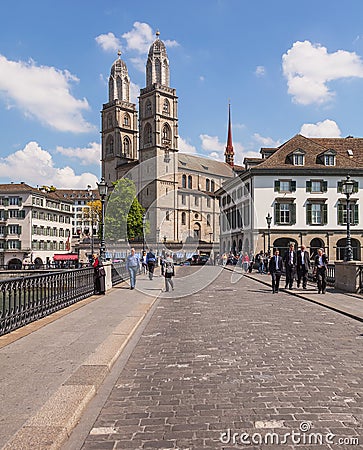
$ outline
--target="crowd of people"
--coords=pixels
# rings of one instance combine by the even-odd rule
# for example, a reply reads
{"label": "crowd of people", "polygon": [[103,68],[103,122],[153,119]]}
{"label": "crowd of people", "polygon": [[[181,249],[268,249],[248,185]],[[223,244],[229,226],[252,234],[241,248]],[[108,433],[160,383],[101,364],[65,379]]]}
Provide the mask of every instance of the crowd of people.
{"label": "crowd of people", "polygon": [[241,252],[236,254],[232,253],[224,253],[219,259],[218,263],[224,266],[228,264],[236,265],[242,268],[245,273],[251,273],[253,269],[257,270],[259,274],[269,274],[271,278],[272,293],[278,293],[280,288],[280,277],[285,273],[285,289],[292,289],[295,280],[297,288],[307,289],[307,284],[309,271],[313,268],[313,279],[317,282],[318,293],[325,294],[326,290],[327,269],[328,259],[323,248],[320,248],[317,253],[312,259],[304,244],[296,252],[295,245],[291,243],[288,250],[281,257],[279,249],[275,249],[273,254],[270,258],[268,253],[261,251],[255,255],[253,253]]}

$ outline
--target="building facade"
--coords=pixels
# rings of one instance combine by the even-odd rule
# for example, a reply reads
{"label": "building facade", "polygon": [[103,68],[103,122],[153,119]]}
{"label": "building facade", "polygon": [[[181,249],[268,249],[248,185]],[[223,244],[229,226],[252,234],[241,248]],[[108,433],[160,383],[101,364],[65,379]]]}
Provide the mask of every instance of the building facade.
{"label": "building facade", "polygon": [[[234,177],[233,162],[233,147],[231,141],[228,153],[228,162],[222,162],[203,157],[180,153],[178,147],[178,99],[175,88],[170,87],[170,66],[165,44],[160,40],[158,32],[157,37],[150,47],[146,64],[146,85],[140,92],[138,113],[135,105],[128,103],[128,94],[123,98],[121,94],[129,92],[129,81],[126,65],[119,57],[114,63],[111,69],[109,85],[109,102],[103,105],[102,114],[102,174],[109,186],[125,175],[135,182],[140,203],[146,209],[146,219],[150,226],[146,240],[148,246],[158,246],[159,242],[170,243],[183,243],[189,240],[217,243],[219,239],[219,209],[218,200],[214,193],[226,180]],[[125,116],[127,122],[130,126],[125,128]],[[139,129],[135,128],[138,117]]]}
{"label": "building facade", "polygon": [[[363,193],[362,186],[363,178],[363,138],[305,138],[299,134],[277,148],[271,149],[261,149],[261,158],[245,159],[245,172],[239,175],[238,179],[227,182],[219,192],[221,196],[221,251],[237,251],[241,250],[256,253],[262,250],[266,252],[276,247],[283,252],[291,241],[297,246],[305,245],[313,256],[321,246],[325,249],[331,261],[343,260],[345,256],[347,228],[347,197],[342,193],[341,184],[349,174],[354,183],[354,190],[350,200],[350,226],[354,260],[362,260],[363,232],[363,213],[362,209]],[[267,223],[267,216],[271,216],[271,225]]]}
{"label": "building facade", "polygon": [[0,184],[0,266],[5,266],[11,268],[18,268],[29,264],[40,267],[51,262],[55,253],[66,253],[70,251],[71,247],[72,220],[73,214],[72,202],[66,199],[61,199],[53,192],[46,192],[32,187],[24,183],[14,184]]}

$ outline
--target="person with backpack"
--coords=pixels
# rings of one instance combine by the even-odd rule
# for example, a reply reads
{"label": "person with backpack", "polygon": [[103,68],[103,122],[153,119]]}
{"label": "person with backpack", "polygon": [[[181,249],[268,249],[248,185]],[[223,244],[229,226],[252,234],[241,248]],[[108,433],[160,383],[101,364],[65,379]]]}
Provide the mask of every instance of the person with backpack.
{"label": "person with backpack", "polygon": [[153,278],[154,271],[156,262],[156,257],[151,248],[149,251],[146,256],[146,262],[148,269],[149,275],[149,279],[152,280]]}
{"label": "person with backpack", "polygon": [[165,287],[165,291],[169,293],[170,287],[173,291],[174,289],[174,284],[172,278],[174,275],[175,277],[174,263],[172,258],[170,254],[168,253],[164,261],[164,267]]}

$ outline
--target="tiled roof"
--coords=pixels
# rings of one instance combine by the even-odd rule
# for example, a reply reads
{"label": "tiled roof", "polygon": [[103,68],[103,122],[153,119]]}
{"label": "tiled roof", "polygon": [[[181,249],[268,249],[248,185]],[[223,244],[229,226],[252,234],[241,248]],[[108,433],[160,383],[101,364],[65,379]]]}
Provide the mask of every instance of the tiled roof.
{"label": "tiled roof", "polygon": [[62,201],[71,202],[71,199],[61,197],[58,190],[56,191],[47,192],[31,186],[25,183],[10,183],[6,184],[0,184],[0,195],[3,194],[9,195],[13,194],[30,193],[50,198],[54,200]]}
{"label": "tiled roof", "polygon": [[205,157],[197,156],[183,153],[179,153],[178,157],[179,161],[179,171],[188,170],[200,172],[212,175],[216,175],[224,177],[234,177],[233,168],[226,163]]}
{"label": "tiled roof", "polygon": [[[81,199],[90,200],[90,194],[87,189],[58,189],[53,193],[60,199],[73,201]],[[95,198],[95,199],[99,199],[99,194],[97,189],[94,189],[91,191]]]}
{"label": "tiled roof", "polygon": [[[330,168],[363,168],[363,138],[354,138],[350,137],[344,138],[307,138],[301,135],[296,135],[288,141],[277,148],[275,152],[270,157],[263,159],[261,163],[254,168],[255,170],[271,168],[285,168],[292,167],[297,170],[307,168],[322,168],[323,164],[319,161],[319,157],[329,150],[334,150],[336,153],[335,162],[335,166],[327,166]],[[295,166],[289,161],[289,157],[295,150],[303,150],[305,153],[305,161],[303,166]],[[349,157],[348,150],[351,150],[352,156]]]}

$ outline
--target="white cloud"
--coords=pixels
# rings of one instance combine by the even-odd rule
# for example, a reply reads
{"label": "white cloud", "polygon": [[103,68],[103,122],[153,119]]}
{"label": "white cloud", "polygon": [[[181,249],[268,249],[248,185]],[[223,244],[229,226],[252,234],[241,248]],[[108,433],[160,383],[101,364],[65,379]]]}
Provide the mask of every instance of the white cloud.
{"label": "white cloud", "polygon": [[133,103],[138,104],[138,98],[140,94],[140,86],[139,86],[131,81],[130,84],[130,101]]}
{"label": "white cloud", "polygon": [[263,77],[266,73],[266,70],[264,66],[257,66],[255,71],[255,75],[259,77]]}
{"label": "white cloud", "polygon": [[16,151],[15,153],[11,154],[4,158],[0,158],[0,177],[7,180],[17,182],[23,181],[28,184],[33,186],[42,185],[53,185],[58,188],[74,188],[83,189],[89,184],[96,186],[97,177],[91,173],[84,173],[80,175],[76,175],[73,169],[68,166],[61,168],[54,167],[54,162],[50,153],[42,149],[37,142],[29,142],[24,149]]}
{"label": "white cloud", "polygon": [[303,124],[299,133],[306,137],[330,137],[334,138],[337,137],[341,137],[341,132],[336,122],[332,120],[327,119],[319,123],[313,124]]}
{"label": "white cloud", "polygon": [[109,51],[111,52],[115,52],[121,49],[121,41],[111,32],[107,33],[109,34],[102,34],[98,36],[95,38],[96,42],[100,45],[103,50],[107,52]]}
{"label": "white cloud", "polygon": [[211,152],[208,156],[211,158],[219,161],[223,161],[222,155],[220,153],[216,152]]}
{"label": "white cloud", "polygon": [[11,61],[0,55],[0,94],[7,102],[9,108],[16,107],[27,116],[37,119],[43,124],[59,131],[78,133],[94,131],[96,128],[85,120],[82,115],[82,111],[90,109],[86,99],[80,100],[73,97],[71,93],[71,83],[80,81],[67,70],[62,71],[53,67],[38,66],[32,61],[27,63]]}
{"label": "white cloud", "polygon": [[201,133],[200,138],[202,142],[202,149],[206,151],[218,151],[216,152],[224,151],[225,144],[222,144],[217,136],[210,136],[206,134],[202,134]]}
{"label": "white cloud", "polygon": [[200,81],[204,82],[205,81],[205,77],[201,75],[199,78]]}
{"label": "white cloud", "polygon": [[297,40],[282,58],[283,73],[287,80],[288,86],[288,93],[293,96],[293,101],[299,104],[306,105],[315,103],[320,104],[327,102],[333,98],[335,93],[328,88],[327,82],[343,78],[356,77],[363,78],[363,63],[361,58],[354,52],[339,50],[334,53],[328,53],[327,49],[319,44],[313,44],[308,41],[301,42]]}
{"label": "white cloud", "polygon": [[253,136],[254,140],[260,145],[264,146],[265,147],[269,147],[273,148],[277,147],[281,145],[280,141],[276,141],[274,140],[270,137],[264,137],[257,133],[256,132]]}
{"label": "white cloud", "polygon": [[101,153],[100,144],[95,142],[89,143],[89,147],[83,148],[65,148],[57,145],[56,151],[69,158],[79,160],[81,165],[88,165],[95,164],[100,165]]}
{"label": "white cloud", "polygon": [[140,54],[146,54],[148,51],[151,44],[155,40],[154,34],[151,27],[147,23],[135,22],[132,30],[123,34],[122,36],[126,41],[128,50],[133,50]]}
{"label": "white cloud", "polygon": [[195,154],[197,153],[196,147],[190,144],[189,144],[187,140],[185,140],[179,136],[178,144],[179,150],[180,151],[184,153]]}

